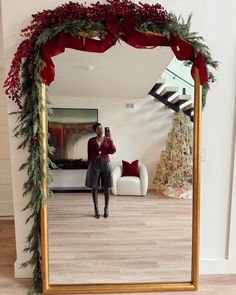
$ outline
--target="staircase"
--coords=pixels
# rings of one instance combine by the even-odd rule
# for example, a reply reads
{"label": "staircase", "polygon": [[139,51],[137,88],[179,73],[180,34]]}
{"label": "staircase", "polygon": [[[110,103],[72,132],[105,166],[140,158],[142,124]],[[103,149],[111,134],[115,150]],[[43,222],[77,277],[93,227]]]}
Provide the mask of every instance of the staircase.
{"label": "staircase", "polygon": [[184,94],[186,93],[180,94],[178,94],[180,88],[171,86],[165,86],[166,82],[163,78],[157,81],[157,82],[154,86],[150,91],[149,94],[153,96],[157,102],[158,100],[169,108],[177,112],[181,110],[188,116],[189,116],[191,121],[193,122],[194,112],[194,107],[193,98],[189,95]]}

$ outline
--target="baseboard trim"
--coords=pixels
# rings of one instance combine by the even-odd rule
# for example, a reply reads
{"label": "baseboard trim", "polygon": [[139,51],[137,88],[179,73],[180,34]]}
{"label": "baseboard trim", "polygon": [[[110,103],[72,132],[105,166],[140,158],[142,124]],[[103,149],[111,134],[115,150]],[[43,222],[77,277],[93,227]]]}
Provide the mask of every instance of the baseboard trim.
{"label": "baseboard trim", "polygon": [[200,274],[228,274],[235,273],[236,270],[232,269],[232,267],[230,267],[230,261],[227,259],[200,259]]}
{"label": "baseboard trim", "polygon": [[0,220],[1,222],[5,222],[6,221],[8,223],[14,224],[14,215],[0,215]]}

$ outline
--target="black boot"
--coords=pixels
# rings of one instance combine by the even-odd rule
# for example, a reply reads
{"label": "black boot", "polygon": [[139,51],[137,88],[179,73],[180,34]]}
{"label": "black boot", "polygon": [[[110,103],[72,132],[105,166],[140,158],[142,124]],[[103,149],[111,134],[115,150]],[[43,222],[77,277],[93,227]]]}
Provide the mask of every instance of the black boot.
{"label": "black boot", "polygon": [[96,207],[94,207],[94,212],[95,212],[94,216],[97,218],[101,218],[100,217],[99,209]]}
{"label": "black boot", "polygon": [[104,218],[107,218],[109,215],[109,211],[108,207],[104,207]]}
{"label": "black boot", "polygon": [[92,190],[92,194],[94,206],[94,210],[95,216],[96,218],[100,218],[100,215],[98,207],[98,190],[97,188],[93,188]]}
{"label": "black boot", "polygon": [[109,215],[109,211],[108,207],[109,203],[109,189],[107,188],[102,189],[104,190],[105,203],[104,212],[104,218],[107,218]]}

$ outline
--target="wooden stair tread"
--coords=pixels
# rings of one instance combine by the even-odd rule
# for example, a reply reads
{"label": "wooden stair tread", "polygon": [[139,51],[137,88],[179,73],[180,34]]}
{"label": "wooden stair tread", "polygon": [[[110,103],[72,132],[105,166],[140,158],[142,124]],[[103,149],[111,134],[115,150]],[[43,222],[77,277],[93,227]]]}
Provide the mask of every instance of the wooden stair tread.
{"label": "wooden stair tread", "polygon": [[166,81],[163,79],[159,79],[150,91],[150,92],[154,91],[155,93]]}
{"label": "wooden stair tread", "polygon": [[183,111],[186,115],[191,116],[191,114],[194,109],[195,108],[190,108],[192,109],[185,110]]}
{"label": "wooden stair tread", "polygon": [[[178,106],[179,106],[183,104],[189,100],[179,100],[174,103],[173,104],[173,105]],[[172,101],[171,102],[172,104]]]}
{"label": "wooden stair tread", "polygon": [[171,93],[170,92],[174,94],[174,93],[178,92],[178,87],[172,87],[168,86],[166,87],[161,91],[160,95],[163,96],[167,94],[167,93]]}
{"label": "wooden stair tread", "polygon": [[179,95],[172,100],[169,102],[173,103],[177,102],[179,100],[183,100],[187,101],[191,99],[191,96],[189,95]]}
{"label": "wooden stair tread", "polygon": [[158,80],[157,82],[150,91],[149,94],[154,97],[156,101],[159,101],[169,108],[176,112],[180,111],[180,106],[188,102],[181,110],[188,116],[193,123],[194,113],[194,109],[191,95],[182,94],[178,95],[172,99],[169,100],[170,97],[178,93],[178,89],[179,91],[178,87],[167,86],[162,90],[158,94],[157,91],[166,82],[163,80]]}
{"label": "wooden stair tread", "polygon": [[195,109],[193,107],[193,103],[189,103],[191,104],[186,104],[188,105],[184,106],[182,110],[185,111],[189,110],[190,109]]}

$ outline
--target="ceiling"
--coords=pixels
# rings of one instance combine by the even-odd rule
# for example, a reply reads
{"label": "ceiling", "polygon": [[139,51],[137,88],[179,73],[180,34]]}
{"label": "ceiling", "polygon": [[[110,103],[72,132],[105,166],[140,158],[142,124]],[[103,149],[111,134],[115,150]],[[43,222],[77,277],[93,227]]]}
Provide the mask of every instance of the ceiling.
{"label": "ceiling", "polygon": [[59,55],[53,58],[55,65],[55,79],[49,89],[51,95],[60,96],[112,97],[129,98],[137,98],[146,96],[163,72],[173,58],[173,54],[169,48],[143,49],[136,49],[122,42],[114,46],[104,53],[95,53],[85,52],[67,49],[65,53]]}

